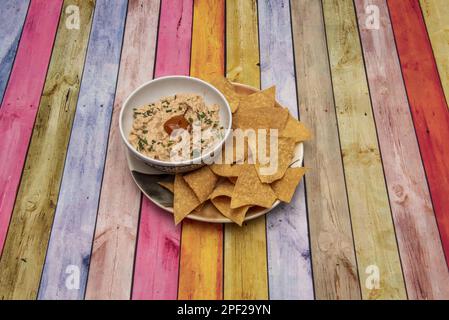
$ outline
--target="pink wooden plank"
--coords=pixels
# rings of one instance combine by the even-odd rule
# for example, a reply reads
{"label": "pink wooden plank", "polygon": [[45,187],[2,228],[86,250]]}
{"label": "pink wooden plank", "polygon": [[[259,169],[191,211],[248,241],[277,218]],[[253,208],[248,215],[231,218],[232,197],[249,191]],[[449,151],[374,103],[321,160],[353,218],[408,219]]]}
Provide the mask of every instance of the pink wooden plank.
{"label": "pink wooden plank", "polygon": [[[356,0],[355,3],[359,21],[359,26],[375,118],[390,201],[408,295],[409,299],[449,299],[449,274],[446,264],[424,171],[403,80],[387,6],[385,0]],[[372,13],[369,6],[378,8],[380,22],[379,27],[374,29],[367,23]]]}
{"label": "pink wooden plank", "polygon": [[[179,258],[181,228],[174,226],[172,215],[166,213],[144,197],[142,201],[142,205],[135,266],[132,299],[177,299]],[[159,27],[158,41],[155,71],[155,77],[177,74],[184,75],[189,75],[193,0],[162,0]]]}
{"label": "pink wooden plank", "polygon": [[0,252],[2,251],[24,163],[46,75],[63,1],[59,0],[35,0],[31,3],[24,27],[15,62],[11,73],[9,82],[0,111],[0,230]]}

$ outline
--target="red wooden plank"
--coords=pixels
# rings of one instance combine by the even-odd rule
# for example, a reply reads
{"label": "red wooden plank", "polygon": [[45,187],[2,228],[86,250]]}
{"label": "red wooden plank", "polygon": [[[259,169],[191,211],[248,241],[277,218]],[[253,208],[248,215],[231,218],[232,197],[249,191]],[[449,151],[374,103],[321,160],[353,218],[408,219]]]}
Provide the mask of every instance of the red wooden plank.
{"label": "red wooden plank", "polygon": [[31,2],[15,61],[0,112],[0,231],[0,252],[2,251],[23,167],[36,116],[50,58],[63,1],[59,0],[50,1],[44,0],[36,0]]}
{"label": "red wooden plank", "polygon": [[[177,299],[177,293],[181,227],[175,227],[172,215],[159,208],[144,197],[142,203],[133,285],[132,299]],[[155,70],[155,77],[178,74],[183,75],[189,75],[193,0],[162,0],[160,17]]]}
{"label": "red wooden plank", "polygon": [[449,163],[448,159],[449,153],[449,113],[439,77],[435,61],[418,0],[388,0],[389,8],[408,97],[418,140],[430,190],[435,213],[446,257],[446,261],[449,266]]}

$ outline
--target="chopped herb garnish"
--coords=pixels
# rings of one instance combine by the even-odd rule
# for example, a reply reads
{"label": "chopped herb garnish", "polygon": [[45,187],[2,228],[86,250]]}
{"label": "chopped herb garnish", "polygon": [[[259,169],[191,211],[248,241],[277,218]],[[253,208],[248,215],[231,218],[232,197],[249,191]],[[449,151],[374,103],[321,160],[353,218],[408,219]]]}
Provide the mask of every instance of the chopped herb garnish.
{"label": "chopped herb garnish", "polygon": [[153,114],[152,110],[148,110],[144,112],[143,115],[144,117],[148,117],[152,115],[153,115]]}

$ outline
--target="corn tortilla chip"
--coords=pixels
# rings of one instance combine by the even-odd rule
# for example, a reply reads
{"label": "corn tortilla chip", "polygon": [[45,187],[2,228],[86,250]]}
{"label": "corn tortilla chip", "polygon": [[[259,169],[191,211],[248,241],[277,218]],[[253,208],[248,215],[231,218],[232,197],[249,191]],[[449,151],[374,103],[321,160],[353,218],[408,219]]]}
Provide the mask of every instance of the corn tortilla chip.
{"label": "corn tortilla chip", "polygon": [[285,126],[280,132],[280,136],[282,137],[286,137],[291,138],[296,142],[305,141],[310,139],[311,137],[311,133],[308,128],[307,128],[300,122],[291,115],[289,115],[289,117]]}
{"label": "corn tortilla chip", "polygon": [[241,171],[244,164],[214,164],[210,166],[210,169],[217,175],[223,177],[237,177],[239,176]]}
{"label": "corn tortilla chip", "polygon": [[174,182],[158,182],[158,184],[172,193],[174,193]]}
{"label": "corn tortilla chip", "polygon": [[271,188],[269,184],[263,184],[260,180],[258,176],[254,165],[241,165],[244,167],[241,172],[238,178],[233,191],[231,203],[231,208],[233,209],[249,205],[255,205],[266,208],[270,208],[276,199],[276,196]]}
{"label": "corn tortilla chip", "polygon": [[205,202],[214,189],[218,178],[211,170],[208,166],[204,166],[199,169],[188,174],[184,175],[184,180],[194,192],[197,197],[201,203]]}
{"label": "corn tortilla chip", "polygon": [[217,77],[211,82],[213,86],[215,86],[225,97],[229,104],[231,108],[232,113],[236,112],[239,107],[240,101],[240,97],[234,90],[234,88],[231,82],[227,79],[223,77]]}
{"label": "corn tortilla chip", "polygon": [[[232,164],[237,162],[241,163],[248,158],[248,137],[243,135],[241,136],[234,132],[231,141],[231,139],[227,140],[225,144],[223,145],[222,152],[220,156],[223,164]],[[230,146],[232,142],[232,147]]]}
{"label": "corn tortilla chip", "polygon": [[255,108],[259,108],[264,107],[271,108],[275,107],[275,85],[265,90],[257,92],[241,98],[240,103],[240,110],[245,110]]}
{"label": "corn tortilla chip", "polygon": [[235,184],[237,180],[237,177],[228,177],[228,180],[233,184]]}
{"label": "corn tortilla chip", "polygon": [[285,172],[290,165],[292,160],[296,144],[294,140],[290,138],[279,137],[278,140],[277,160],[274,154],[272,159],[271,155],[271,151],[269,147],[270,143],[267,137],[267,144],[266,149],[261,153],[265,153],[267,157],[268,163],[261,164],[258,158],[256,164],[257,172],[262,183],[271,183],[282,178],[284,176]]}
{"label": "corn tortilla chip", "polygon": [[193,191],[185,181],[182,175],[178,174],[175,176],[174,189],[174,217],[176,226],[180,222],[197,207],[200,205],[200,202]]}
{"label": "corn tortilla chip", "polygon": [[233,209],[230,208],[232,194],[235,186],[230,181],[222,180],[217,186],[211,195],[211,201],[214,206],[225,216],[236,223],[241,226],[245,218],[247,212],[250,206],[244,206],[239,208]]}
{"label": "corn tortilla chip", "polygon": [[234,114],[232,128],[249,129],[276,129],[280,130],[284,128],[287,122],[289,114],[288,110],[284,108],[280,108],[276,109],[276,112],[273,112],[272,108],[266,107],[259,108],[254,108],[244,109],[240,110]]}
{"label": "corn tortilla chip", "polygon": [[288,168],[283,178],[272,183],[271,186],[278,199],[284,202],[289,203],[291,200],[297,187],[304,175],[307,169],[303,167],[298,167],[296,168]]}

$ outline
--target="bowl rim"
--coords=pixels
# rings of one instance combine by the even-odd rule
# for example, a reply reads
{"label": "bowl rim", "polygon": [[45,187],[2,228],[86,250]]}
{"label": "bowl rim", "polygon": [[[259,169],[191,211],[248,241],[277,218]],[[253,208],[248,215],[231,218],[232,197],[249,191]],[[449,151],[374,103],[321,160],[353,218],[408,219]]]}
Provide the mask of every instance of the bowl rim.
{"label": "bowl rim", "polygon": [[[224,143],[229,138],[232,128],[232,112],[229,103],[223,94],[219,90],[209,83],[205,81],[195,77],[179,75],[172,76],[164,76],[153,79],[142,84],[138,87],[126,98],[121,107],[119,118],[119,124],[120,134],[123,141],[129,150],[138,157],[145,161],[155,165],[171,167],[184,166],[200,163],[205,159],[209,159],[214,156],[218,156],[220,150]],[[124,112],[130,100],[140,91],[145,87],[154,83],[169,80],[172,79],[182,79],[199,83],[207,87],[219,95],[225,103],[225,107],[229,120],[227,128],[226,127],[224,136],[211,151],[200,156],[192,159],[180,161],[164,161],[151,158],[137,151],[129,142],[124,132],[123,123]]]}

